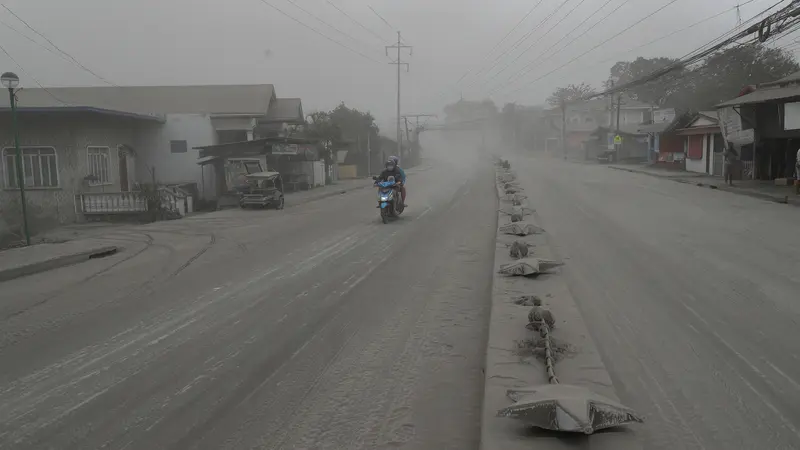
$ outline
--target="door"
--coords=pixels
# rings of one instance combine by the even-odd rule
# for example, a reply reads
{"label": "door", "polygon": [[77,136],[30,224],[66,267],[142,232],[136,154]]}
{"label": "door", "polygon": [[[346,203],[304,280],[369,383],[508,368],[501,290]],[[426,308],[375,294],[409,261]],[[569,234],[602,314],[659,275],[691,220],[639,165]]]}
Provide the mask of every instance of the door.
{"label": "door", "polygon": [[125,151],[120,151],[118,155],[119,157],[119,170],[120,184],[120,188],[122,192],[129,192],[128,168],[127,159],[127,155]]}

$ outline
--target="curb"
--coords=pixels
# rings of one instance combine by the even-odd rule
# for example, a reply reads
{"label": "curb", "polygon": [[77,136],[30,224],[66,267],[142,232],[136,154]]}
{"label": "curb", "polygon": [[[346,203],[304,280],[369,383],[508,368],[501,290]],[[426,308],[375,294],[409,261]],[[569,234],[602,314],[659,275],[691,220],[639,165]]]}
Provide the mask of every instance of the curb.
{"label": "curb", "polygon": [[0,270],[0,282],[8,281],[19,278],[55,269],[88,261],[93,258],[102,257],[116,253],[122,249],[116,246],[104,246],[85,251],[61,256],[5,270]]}
{"label": "curb", "polygon": [[[556,269],[551,275],[542,275],[535,279],[500,276],[497,272],[501,264],[512,262],[506,245],[516,240],[524,241],[535,246],[531,250],[535,256],[547,259],[559,259],[553,250],[546,234],[531,235],[524,237],[506,235],[499,232],[499,227],[509,221],[507,215],[498,212],[498,222],[490,318],[485,367],[485,382],[480,445],[480,450],[549,450],[575,447],[576,439],[583,440],[594,449],[623,450],[642,449],[641,445],[631,428],[619,428],[615,432],[597,433],[589,437],[538,431],[512,419],[496,417],[497,411],[511,403],[506,394],[507,389],[525,386],[548,384],[548,379],[544,362],[534,356],[525,344],[535,333],[526,329],[530,307],[514,304],[513,297],[520,295],[538,295],[543,301],[543,306],[551,310],[556,319],[552,338],[570,344],[566,356],[556,363],[555,370],[562,383],[581,385],[612,399],[617,399],[613,384],[566,284]],[[524,222],[540,226],[536,212],[524,218]],[[501,208],[510,206],[508,202],[500,201]],[[498,196],[502,199],[504,195],[498,184]]]}
{"label": "curb", "polygon": [[689,179],[682,179],[674,177],[663,176],[649,172],[640,170],[619,167],[607,166],[611,169],[623,171],[645,175],[657,178],[664,179],[678,183],[685,184],[695,185],[699,187],[707,187],[711,189],[759,199],[780,204],[786,204],[797,207],[800,206],[800,202],[791,200],[792,197],[788,195],[783,198],[778,197],[767,194],[763,194],[755,192],[742,191],[714,184],[699,182],[695,182]]}

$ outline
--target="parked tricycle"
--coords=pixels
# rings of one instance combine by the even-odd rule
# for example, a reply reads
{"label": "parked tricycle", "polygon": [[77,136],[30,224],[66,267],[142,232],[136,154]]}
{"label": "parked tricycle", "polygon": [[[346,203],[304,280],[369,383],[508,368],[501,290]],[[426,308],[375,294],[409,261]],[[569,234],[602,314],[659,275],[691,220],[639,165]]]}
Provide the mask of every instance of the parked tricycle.
{"label": "parked tricycle", "polygon": [[280,174],[276,172],[261,172],[246,175],[247,185],[240,190],[240,197],[239,204],[242,209],[252,207],[262,208],[271,207],[277,209],[283,209],[285,204],[283,182]]}

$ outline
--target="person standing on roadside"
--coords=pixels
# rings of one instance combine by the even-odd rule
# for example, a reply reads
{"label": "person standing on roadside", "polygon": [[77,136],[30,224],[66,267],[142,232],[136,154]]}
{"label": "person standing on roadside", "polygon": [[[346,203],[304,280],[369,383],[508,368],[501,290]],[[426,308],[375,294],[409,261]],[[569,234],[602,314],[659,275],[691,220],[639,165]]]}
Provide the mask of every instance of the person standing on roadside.
{"label": "person standing on roadside", "polygon": [[[729,142],[727,148],[724,154],[724,168],[725,182],[731,186],[733,186],[733,172],[735,164],[738,158],[738,154],[735,149],[733,143]],[[798,154],[800,155],[800,149]]]}
{"label": "person standing on roadside", "polygon": [[800,195],[800,149],[798,149],[796,154],[795,171],[795,178],[794,182],[795,190],[796,195]]}

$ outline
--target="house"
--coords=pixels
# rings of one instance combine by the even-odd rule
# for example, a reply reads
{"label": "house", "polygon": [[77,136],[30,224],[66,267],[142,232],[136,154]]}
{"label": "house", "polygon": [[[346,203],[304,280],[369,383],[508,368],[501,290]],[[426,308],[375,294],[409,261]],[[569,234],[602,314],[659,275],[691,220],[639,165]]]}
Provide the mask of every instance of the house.
{"label": "house", "polygon": [[561,141],[562,120],[565,124],[564,140],[566,150],[576,150],[584,148],[584,143],[596,138],[595,134],[599,127],[616,128],[618,121],[620,128],[624,128],[635,133],[634,126],[651,121],[654,107],[623,95],[617,105],[616,98],[599,98],[577,102],[568,102],[563,113],[559,106],[545,111],[545,116],[550,125],[550,131],[544,138],[546,143],[544,148],[551,150]]}
{"label": "house", "polygon": [[[26,204],[31,232],[39,232],[60,224],[73,222],[77,219],[76,195],[109,192],[129,192],[136,177],[135,169],[137,141],[140,135],[153,132],[164,125],[164,117],[90,107],[26,107],[18,110],[19,135],[26,190]],[[19,183],[16,168],[16,156],[11,111],[7,108],[0,110],[0,139],[2,146],[2,157],[0,175],[0,239],[19,229],[21,214]]]}
{"label": "house", "polygon": [[[611,162],[626,160],[627,161],[637,161],[646,160],[648,152],[649,137],[647,133],[639,131],[640,125],[620,125],[619,127],[599,126],[592,134],[590,139],[582,143],[587,160],[595,158]],[[615,144],[615,139],[618,135],[620,139],[620,144]]]}
{"label": "house", "polygon": [[675,110],[670,108],[665,109],[657,110],[653,111],[653,122],[649,124],[643,124],[638,127],[638,131],[648,135],[648,156],[647,160],[654,165],[667,168],[684,170],[684,145],[685,137],[677,135],[675,132],[685,120],[681,117],[677,116]]}
{"label": "house", "polygon": [[795,156],[800,143],[800,71],[779,80],[759,85],[755,90],[717,105],[717,109],[721,131],[726,141],[732,143],[739,151],[742,164],[742,178],[749,179],[771,180],[781,178],[791,178],[794,171]]}
{"label": "house", "polygon": [[[23,89],[18,92],[19,130],[28,195],[27,204],[34,228],[43,229],[56,224],[73,222],[82,216],[96,212],[132,212],[142,208],[131,195],[122,195],[136,189],[139,184],[152,183],[163,186],[181,186],[194,197],[215,200],[216,189],[197,164],[198,154],[194,147],[255,139],[260,129],[272,127],[279,133],[304,122],[301,101],[297,99],[278,99],[271,84],[255,85],[100,87],[86,87]],[[3,141],[0,207],[3,217],[20,215],[5,213],[19,208],[10,110],[7,97],[0,100],[0,137]],[[99,208],[95,201],[91,210],[86,208],[86,196],[101,200]]]}
{"label": "house", "polygon": [[723,154],[725,147],[716,111],[702,111],[693,115],[686,126],[676,130],[677,135],[684,137],[685,159],[685,170],[693,172],[719,176],[723,176]]}

